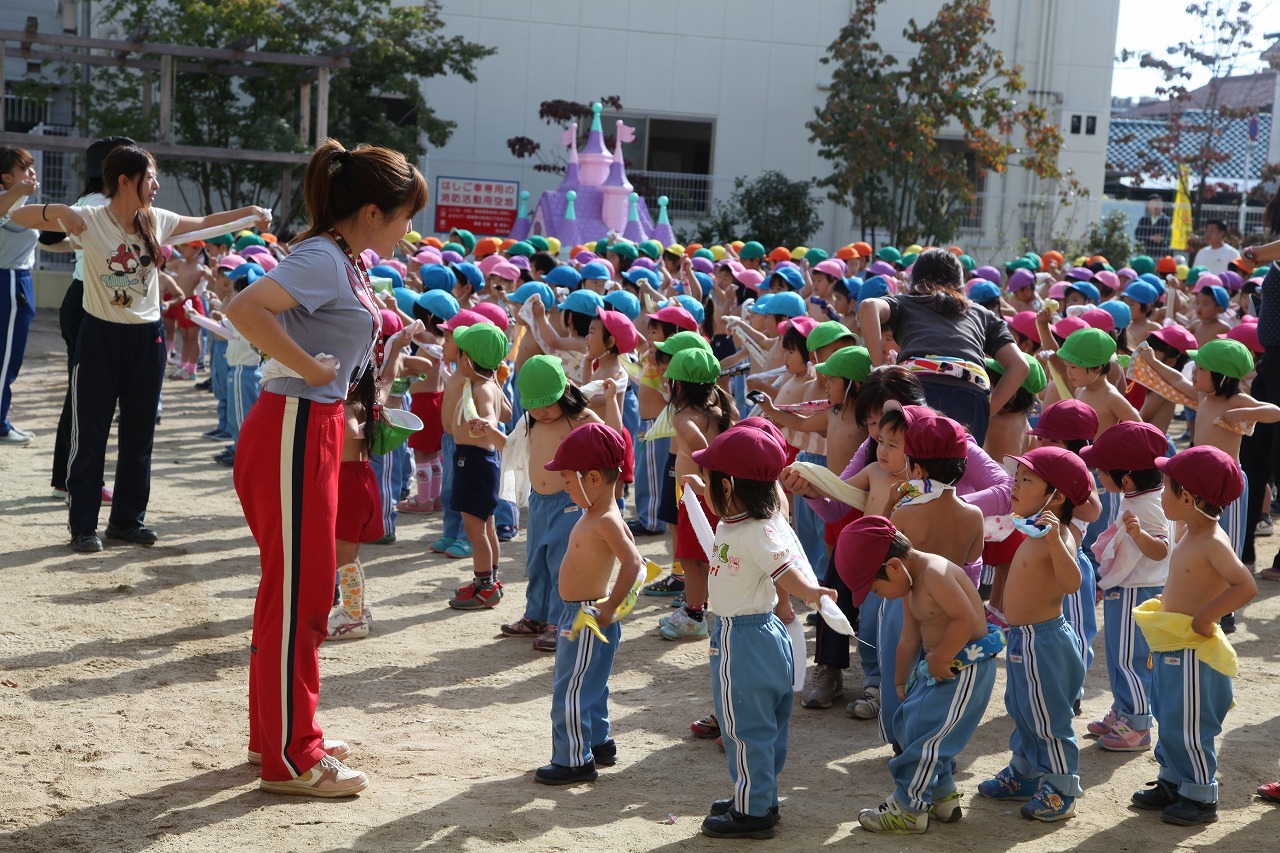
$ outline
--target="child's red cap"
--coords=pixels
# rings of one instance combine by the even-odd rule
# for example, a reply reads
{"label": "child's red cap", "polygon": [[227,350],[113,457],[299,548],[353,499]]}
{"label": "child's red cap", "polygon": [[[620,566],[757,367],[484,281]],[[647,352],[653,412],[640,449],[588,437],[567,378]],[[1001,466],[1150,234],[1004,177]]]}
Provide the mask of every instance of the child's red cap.
{"label": "child's red cap", "polygon": [[607,425],[593,422],[576,427],[562,440],[552,460],[544,465],[546,471],[576,471],[581,473],[598,470],[619,469],[623,467],[625,451],[624,441],[615,430]]}
{"label": "child's red cap", "polygon": [[963,428],[956,422],[944,416],[915,418],[907,430],[905,438],[905,454],[912,459],[957,459],[966,458],[968,452],[966,436]]}
{"label": "child's red cap", "polygon": [[1092,492],[1093,480],[1083,460],[1075,454],[1063,448],[1051,447],[1040,447],[1020,456],[1008,456],[1030,470],[1056,490],[1061,492],[1073,506],[1080,506],[1087,502]]}
{"label": "child's red cap", "polygon": [[762,418],[751,417],[744,419],[716,437],[707,448],[693,452],[692,459],[703,468],[737,478],[764,481],[776,481],[786,464],[785,440],[777,427]]}
{"label": "child's red cap", "polygon": [[1172,457],[1157,459],[1156,466],[1160,471],[1178,483],[1184,490],[1214,506],[1225,507],[1236,501],[1244,491],[1244,477],[1238,464],[1230,455],[1213,446],[1202,445],[1183,450]]}
{"label": "child's red cap", "polygon": [[842,530],[836,544],[834,555],[839,576],[851,590],[854,606],[860,606],[865,602],[878,572],[885,563],[890,545],[898,530],[888,519],[881,516],[865,516],[850,523]]}
{"label": "child's red cap", "polygon": [[1120,422],[1105,430],[1091,446],[1082,449],[1080,455],[1087,466],[1097,469],[1130,471],[1156,468],[1156,461],[1166,455],[1168,448],[1168,441],[1164,433],[1156,426],[1143,422]]}
{"label": "child's red cap", "polygon": [[1073,399],[1054,402],[1044,410],[1034,428],[1028,431],[1030,435],[1054,441],[1093,440],[1099,427],[1099,419],[1096,411],[1083,402]]}

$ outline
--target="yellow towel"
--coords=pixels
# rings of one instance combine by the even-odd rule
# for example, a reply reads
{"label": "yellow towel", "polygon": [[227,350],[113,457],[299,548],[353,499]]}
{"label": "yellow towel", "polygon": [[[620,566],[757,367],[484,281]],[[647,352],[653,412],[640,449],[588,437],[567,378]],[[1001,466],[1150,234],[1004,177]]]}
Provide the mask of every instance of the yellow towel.
{"label": "yellow towel", "polygon": [[1219,626],[1215,625],[1213,635],[1209,637],[1202,636],[1192,629],[1192,617],[1185,614],[1167,613],[1162,610],[1162,602],[1157,599],[1150,599],[1133,610],[1134,617],[1152,652],[1174,651],[1188,648],[1196,650],[1201,660],[1217,671],[1229,677],[1234,677],[1238,670],[1237,654]]}

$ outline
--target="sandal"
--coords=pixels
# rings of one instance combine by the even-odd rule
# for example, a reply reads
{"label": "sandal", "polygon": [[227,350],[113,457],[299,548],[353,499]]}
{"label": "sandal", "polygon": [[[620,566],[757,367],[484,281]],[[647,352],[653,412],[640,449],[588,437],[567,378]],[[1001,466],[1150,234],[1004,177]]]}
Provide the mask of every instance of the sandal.
{"label": "sandal", "polygon": [[500,630],[503,635],[513,637],[532,637],[540,635],[547,630],[547,623],[525,617],[514,622],[501,625]]}
{"label": "sandal", "polygon": [[721,734],[720,727],[716,715],[713,713],[701,719],[695,721],[689,726],[694,737],[701,739],[708,739],[719,738]]}

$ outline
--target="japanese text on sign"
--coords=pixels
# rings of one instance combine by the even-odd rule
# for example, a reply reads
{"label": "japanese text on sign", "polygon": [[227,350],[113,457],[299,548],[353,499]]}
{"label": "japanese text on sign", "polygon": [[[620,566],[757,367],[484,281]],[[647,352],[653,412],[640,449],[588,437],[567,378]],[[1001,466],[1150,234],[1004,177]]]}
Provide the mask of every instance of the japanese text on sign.
{"label": "japanese text on sign", "polygon": [[453,177],[437,177],[436,182],[435,205],[435,231],[445,233],[457,228],[469,230],[478,235],[491,235],[504,236],[512,230],[517,214],[519,190],[519,182]]}

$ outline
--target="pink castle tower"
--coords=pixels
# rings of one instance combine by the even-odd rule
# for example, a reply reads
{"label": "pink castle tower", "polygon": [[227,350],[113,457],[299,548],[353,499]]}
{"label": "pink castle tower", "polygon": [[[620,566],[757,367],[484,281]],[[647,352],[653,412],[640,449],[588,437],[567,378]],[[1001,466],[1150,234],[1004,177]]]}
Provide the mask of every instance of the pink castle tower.
{"label": "pink castle tower", "polygon": [[586,143],[579,157],[581,163],[580,172],[580,183],[585,186],[601,186],[608,175],[613,158],[605,145],[600,115],[603,107],[598,102],[592,104],[593,119]]}
{"label": "pink castle tower", "polygon": [[602,218],[607,227],[619,233],[626,228],[629,214],[628,201],[633,188],[626,175],[622,147],[623,143],[634,140],[634,130],[619,120],[616,123],[615,148],[608,174],[602,185],[603,197]]}

